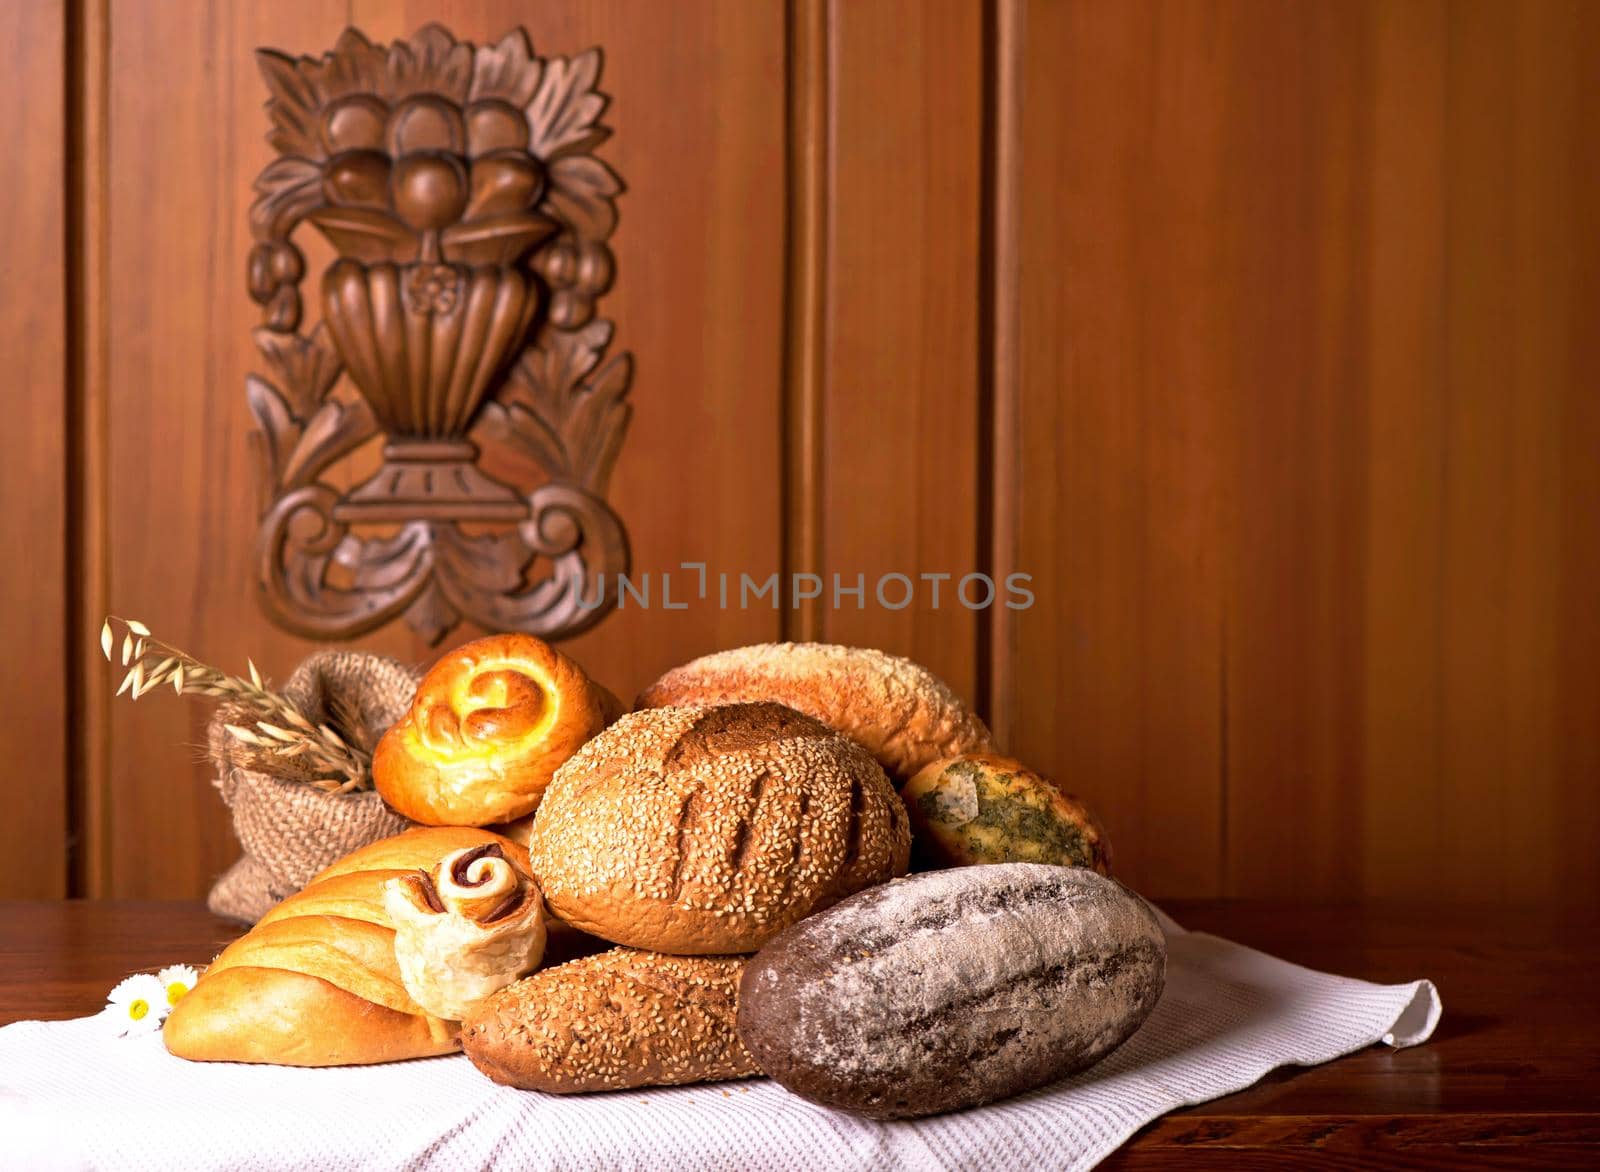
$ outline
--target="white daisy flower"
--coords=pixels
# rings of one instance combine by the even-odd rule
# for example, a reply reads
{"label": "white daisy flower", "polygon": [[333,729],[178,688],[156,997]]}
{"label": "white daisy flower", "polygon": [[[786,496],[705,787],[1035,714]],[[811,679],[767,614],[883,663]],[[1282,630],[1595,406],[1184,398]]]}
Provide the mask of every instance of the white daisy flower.
{"label": "white daisy flower", "polygon": [[174,965],[165,967],[158,972],[156,978],[165,993],[163,1016],[176,1006],[177,1002],[192,989],[198,978],[196,968],[186,965]]}
{"label": "white daisy flower", "polygon": [[122,1037],[152,1032],[158,1029],[167,1012],[166,992],[157,978],[149,974],[139,974],[124,979],[108,994],[108,1009]]}

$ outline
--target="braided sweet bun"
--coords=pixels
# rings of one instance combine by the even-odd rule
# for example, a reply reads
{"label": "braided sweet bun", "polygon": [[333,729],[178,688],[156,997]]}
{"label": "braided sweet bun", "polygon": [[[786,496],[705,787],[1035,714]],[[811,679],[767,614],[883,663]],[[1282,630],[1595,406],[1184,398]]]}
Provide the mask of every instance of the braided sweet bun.
{"label": "braided sweet bun", "polygon": [[460,1048],[458,1025],[423,1010],[406,989],[395,954],[395,927],[382,896],[386,881],[432,867],[461,847],[493,846],[521,862],[521,848],[481,829],[415,829],[359,850],[269,911],[257,925],[222,952],[170,1014],[162,1031],[169,1052],[190,1060],[321,1066],[375,1063],[448,1053]]}
{"label": "braided sweet bun", "polygon": [[907,813],[883,771],[864,749],[818,722],[779,704],[654,709],[629,714],[591,741],[558,772],[534,821],[529,847],[530,864],[552,912],[581,930],[627,946],[682,955],[718,955],[753,951],[785,926],[856,891],[906,872],[910,841]]}
{"label": "braided sweet bun", "polygon": [[996,751],[989,730],[946,683],[914,661],[876,650],[818,643],[768,643],[709,654],[667,672],[639,696],[635,708],[765,701],[781,703],[821,721],[867,748],[898,784],[935,760],[955,755]]}
{"label": "braided sweet bun", "polygon": [[614,717],[619,706],[609,693],[589,679],[578,665],[536,637],[507,633],[472,641],[443,658],[422,678],[410,709],[382,738],[373,761],[374,784],[386,802],[403,815],[426,825],[480,826],[519,818],[535,810],[555,770]]}

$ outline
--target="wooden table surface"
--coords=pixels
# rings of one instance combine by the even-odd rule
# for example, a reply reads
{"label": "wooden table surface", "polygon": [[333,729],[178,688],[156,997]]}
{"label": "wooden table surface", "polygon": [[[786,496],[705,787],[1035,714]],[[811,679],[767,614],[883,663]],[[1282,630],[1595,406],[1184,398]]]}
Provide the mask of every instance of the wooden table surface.
{"label": "wooden table surface", "polygon": [[[1109,1168],[1377,1167],[1600,1167],[1600,924],[1541,917],[1211,902],[1163,905],[1185,927],[1213,932],[1311,967],[1388,983],[1427,976],[1438,984],[1446,1011],[1432,1041],[1400,1052],[1377,1046],[1317,1068],[1280,1070],[1246,1091],[1168,1116],[1146,1128],[1104,1165]],[[29,1018],[62,1018],[92,1013],[121,976],[180,961],[203,963],[239,930],[195,905],[172,903],[0,903],[0,1023]]]}

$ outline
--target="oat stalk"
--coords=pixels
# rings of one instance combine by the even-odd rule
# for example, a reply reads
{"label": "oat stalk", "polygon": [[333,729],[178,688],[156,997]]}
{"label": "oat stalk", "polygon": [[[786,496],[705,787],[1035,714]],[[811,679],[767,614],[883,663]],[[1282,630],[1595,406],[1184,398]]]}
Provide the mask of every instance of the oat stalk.
{"label": "oat stalk", "polygon": [[370,753],[341,737],[329,724],[315,724],[287,698],[269,688],[253,661],[247,661],[249,679],[228,674],[152,636],[146,624],[113,616],[107,618],[100,633],[100,647],[106,659],[127,669],[116,693],[128,692],[134,701],[161,685],[170,685],[176,693],[228,700],[241,708],[247,722],[225,724],[230,734],[264,754],[296,760],[310,784],[327,791],[342,793],[371,787]]}

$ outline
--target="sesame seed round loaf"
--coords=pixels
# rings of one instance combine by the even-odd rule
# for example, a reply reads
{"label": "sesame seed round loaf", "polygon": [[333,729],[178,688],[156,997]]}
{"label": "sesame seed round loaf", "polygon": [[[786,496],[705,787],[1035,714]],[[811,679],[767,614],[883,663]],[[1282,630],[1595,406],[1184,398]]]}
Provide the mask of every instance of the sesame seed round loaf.
{"label": "sesame seed round loaf", "polygon": [[863,748],[811,718],[776,703],[653,709],[630,714],[593,739],[556,773],[535,818],[529,844],[530,862],[551,910],[574,927],[620,944],[686,956],[751,952],[783,928],[822,907],[906,871],[910,841],[907,813],[883,771]]}
{"label": "sesame seed round loaf", "polygon": [[638,697],[636,708],[760,701],[778,702],[810,715],[865,746],[898,782],[910,777],[925,765],[948,756],[996,751],[988,728],[941,679],[913,661],[877,650],[816,643],[772,643],[753,645],[707,655],[667,672]]}
{"label": "sesame seed round loaf", "polygon": [[551,1093],[574,1093],[741,1078],[757,1074],[755,1063],[738,1039],[735,1020],[738,980],[747,958],[735,956],[686,957],[618,948],[536,973],[479,1001],[463,1023],[462,1046],[477,1068],[496,1083]]}

